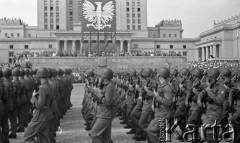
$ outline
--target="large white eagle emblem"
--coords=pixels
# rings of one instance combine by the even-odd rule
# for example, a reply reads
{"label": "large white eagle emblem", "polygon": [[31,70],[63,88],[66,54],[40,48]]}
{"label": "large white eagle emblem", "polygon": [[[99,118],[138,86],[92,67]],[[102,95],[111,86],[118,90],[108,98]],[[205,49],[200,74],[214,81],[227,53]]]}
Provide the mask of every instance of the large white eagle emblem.
{"label": "large white eagle emblem", "polygon": [[90,24],[85,25],[88,27],[94,27],[94,29],[101,30],[107,27],[111,28],[111,24],[106,24],[109,22],[113,20],[114,13],[115,7],[114,9],[113,1],[111,1],[107,2],[102,8],[102,2],[96,2],[94,3],[98,6],[97,7],[95,11],[95,6],[90,2],[88,0],[85,0],[84,4],[83,2],[83,15],[86,20],[92,23]]}

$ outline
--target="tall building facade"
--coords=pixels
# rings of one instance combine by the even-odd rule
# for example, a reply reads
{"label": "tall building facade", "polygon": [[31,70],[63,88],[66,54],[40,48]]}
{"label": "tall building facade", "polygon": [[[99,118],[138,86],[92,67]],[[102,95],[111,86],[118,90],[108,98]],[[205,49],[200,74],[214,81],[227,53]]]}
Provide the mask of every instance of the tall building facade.
{"label": "tall building facade", "polygon": [[[51,30],[74,30],[74,25],[77,24],[81,23],[82,13],[82,3],[86,0],[38,0],[38,26],[40,29]],[[116,0],[116,12],[117,26],[117,30],[121,31],[132,30],[147,30],[147,0]]]}
{"label": "tall building facade", "polygon": [[73,25],[80,22],[82,13],[82,0],[38,0],[38,25],[39,29],[50,30],[73,30]]}

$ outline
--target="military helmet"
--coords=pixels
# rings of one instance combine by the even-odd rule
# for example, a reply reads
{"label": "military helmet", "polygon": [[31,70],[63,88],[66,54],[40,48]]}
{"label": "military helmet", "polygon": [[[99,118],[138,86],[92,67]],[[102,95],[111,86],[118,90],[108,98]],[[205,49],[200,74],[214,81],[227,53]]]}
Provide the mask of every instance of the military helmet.
{"label": "military helmet", "polygon": [[85,73],[87,76],[94,77],[94,70],[92,69],[88,69]]}
{"label": "military helmet", "polygon": [[67,69],[64,69],[64,73],[67,74],[69,74],[69,69],[65,68]]}
{"label": "military helmet", "polygon": [[36,75],[38,78],[48,78],[50,76],[49,71],[47,68],[43,67],[44,68],[39,68]]}
{"label": "military helmet", "polygon": [[3,71],[3,77],[9,78],[9,76],[10,78],[12,74],[12,70],[9,68],[5,68]]}
{"label": "military helmet", "polygon": [[47,68],[49,73],[49,77],[52,77],[52,69],[51,68]]}
{"label": "military helmet", "polygon": [[0,71],[0,78],[3,77],[3,73],[1,68]]}
{"label": "military helmet", "polygon": [[30,73],[29,69],[27,68],[23,69],[25,70],[25,75],[29,75]]}
{"label": "military helmet", "polygon": [[232,73],[229,69],[225,69],[222,71],[222,75],[227,77],[230,78],[231,78],[231,73]]}
{"label": "military helmet", "polygon": [[105,68],[101,70],[100,75],[103,79],[104,78],[109,79],[109,80],[113,78],[113,71],[112,70],[108,68]]}
{"label": "military helmet", "polygon": [[25,71],[22,67],[20,70],[20,76],[25,76]]}
{"label": "military helmet", "polygon": [[191,73],[193,75],[199,78],[202,78],[204,71],[203,70],[199,68],[195,68]]}
{"label": "military helmet", "polygon": [[136,72],[137,74],[136,69],[131,69],[130,74],[132,76],[136,76]]}
{"label": "military helmet", "polygon": [[52,77],[56,77],[57,75],[57,70],[54,68],[52,68],[51,71]]}
{"label": "military helmet", "polygon": [[138,75],[142,75],[142,73],[143,69],[141,67],[140,69],[136,69],[136,71]]}
{"label": "military helmet", "polygon": [[33,74],[34,75],[36,75],[37,71],[37,68],[36,68],[32,71],[34,71]]}
{"label": "military helmet", "polygon": [[61,68],[58,68],[57,71],[58,75],[61,76],[65,73],[64,72]]}
{"label": "military helmet", "polygon": [[170,72],[170,70],[168,68],[164,67],[162,68],[161,68],[157,71],[158,75],[164,78],[165,79],[169,78]]}
{"label": "military helmet", "polygon": [[191,71],[187,68],[182,68],[180,71],[180,75],[183,76],[188,76],[190,72]]}
{"label": "military helmet", "polygon": [[153,71],[152,69],[148,68],[146,70],[145,68],[142,72],[142,76],[146,77],[150,77],[152,75]]}
{"label": "military helmet", "polygon": [[20,76],[20,72],[19,68],[14,68],[12,71],[12,76]]}
{"label": "military helmet", "polygon": [[220,71],[218,69],[212,68],[208,70],[207,73],[208,77],[211,77],[217,79],[219,77],[220,73]]}

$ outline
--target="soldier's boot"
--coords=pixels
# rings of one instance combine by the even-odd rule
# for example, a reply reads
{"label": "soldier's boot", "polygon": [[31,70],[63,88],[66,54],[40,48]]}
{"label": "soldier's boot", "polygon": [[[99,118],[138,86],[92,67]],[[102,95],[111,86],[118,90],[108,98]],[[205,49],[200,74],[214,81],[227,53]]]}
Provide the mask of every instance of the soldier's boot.
{"label": "soldier's boot", "polygon": [[135,141],[146,141],[146,134],[144,134],[136,136]]}
{"label": "soldier's boot", "polygon": [[136,131],[132,128],[129,132],[126,133],[128,134],[134,134],[135,132]]}
{"label": "soldier's boot", "polygon": [[11,133],[9,136],[9,138],[17,138],[17,134],[15,133]]}

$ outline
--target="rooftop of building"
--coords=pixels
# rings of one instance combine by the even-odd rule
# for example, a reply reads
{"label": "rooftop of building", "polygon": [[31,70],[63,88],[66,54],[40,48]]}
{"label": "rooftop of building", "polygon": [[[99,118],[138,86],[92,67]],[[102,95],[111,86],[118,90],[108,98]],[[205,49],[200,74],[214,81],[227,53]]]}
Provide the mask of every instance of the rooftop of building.
{"label": "rooftop of building", "polygon": [[24,21],[19,18],[18,19],[16,18],[1,18],[0,21],[0,25],[3,26],[22,26],[23,25],[28,26]]}
{"label": "rooftop of building", "polygon": [[229,24],[240,22],[240,13],[238,14],[234,15],[236,16],[228,17],[227,19],[216,22],[214,19],[214,28]]}
{"label": "rooftop of building", "polygon": [[174,19],[176,20],[161,20],[157,25],[156,23],[155,27],[182,27],[182,21],[180,20]]}

